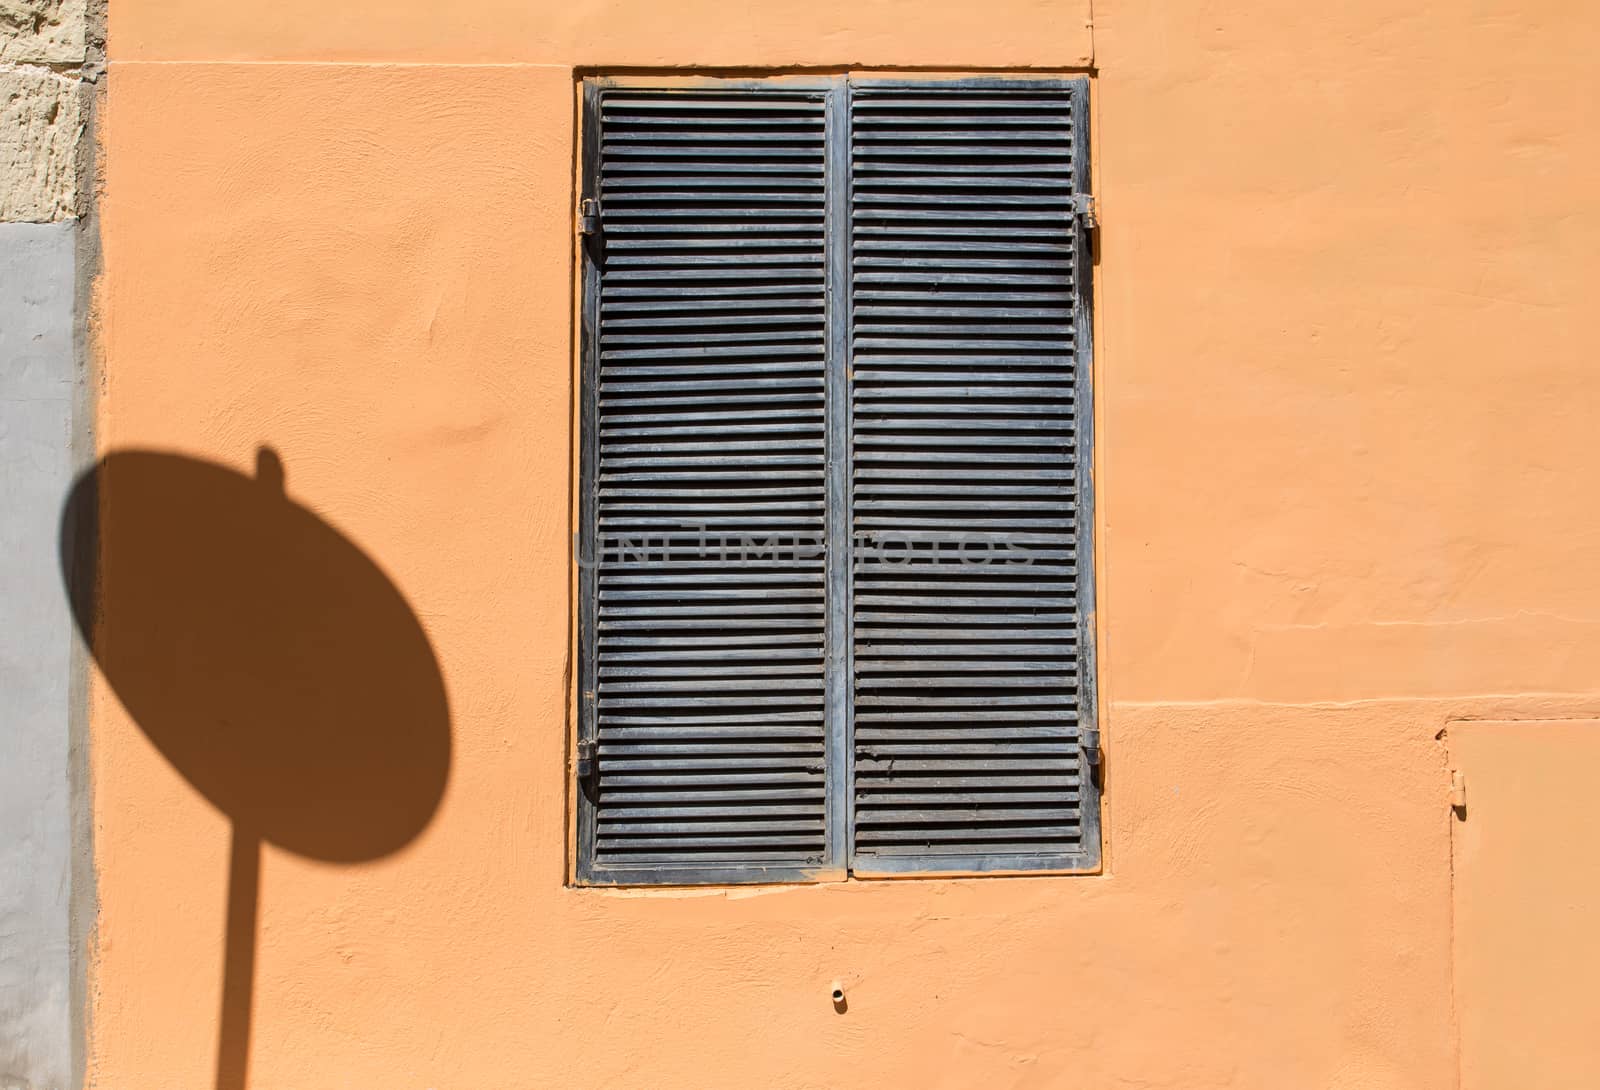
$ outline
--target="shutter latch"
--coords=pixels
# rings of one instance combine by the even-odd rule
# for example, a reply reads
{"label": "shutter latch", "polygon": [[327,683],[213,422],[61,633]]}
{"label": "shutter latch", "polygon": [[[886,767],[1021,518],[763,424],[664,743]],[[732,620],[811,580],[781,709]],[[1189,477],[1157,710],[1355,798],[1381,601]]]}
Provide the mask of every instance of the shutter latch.
{"label": "shutter latch", "polygon": [[1072,199],[1074,215],[1078,217],[1085,230],[1092,232],[1098,229],[1099,225],[1095,199],[1093,195],[1085,193],[1074,194]]}
{"label": "shutter latch", "polygon": [[600,228],[600,221],[601,211],[599,201],[593,198],[585,198],[580,201],[578,221],[579,235],[590,236],[597,234]]}

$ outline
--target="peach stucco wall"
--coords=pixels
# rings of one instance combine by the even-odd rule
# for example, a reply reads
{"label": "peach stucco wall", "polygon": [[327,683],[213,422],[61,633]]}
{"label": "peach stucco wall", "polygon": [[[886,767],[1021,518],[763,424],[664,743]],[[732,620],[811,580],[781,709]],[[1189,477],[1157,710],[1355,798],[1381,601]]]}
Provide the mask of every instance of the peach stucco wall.
{"label": "peach stucco wall", "polygon": [[1461,1038],[1461,1090],[1538,1087],[1542,1090],[1591,1090],[1600,1071],[1600,1038],[1596,1037],[1593,983],[1600,974],[1600,945],[1594,941],[1596,890],[1600,890],[1600,858],[1591,848],[1600,837],[1600,812],[1589,801],[1591,780],[1600,761],[1600,730],[1591,720],[1483,721],[1452,723],[1448,739],[1452,765],[1464,779],[1459,797],[1466,819],[1455,824],[1453,843],[1455,998]]}
{"label": "peach stucco wall", "polygon": [[[168,449],[250,470],[263,442],[281,454],[289,496],[323,515],[380,563],[423,622],[448,688],[455,748],[443,805],[421,837],[383,861],[334,867],[267,848],[261,886],[251,1085],[268,1088],[754,1087],[1450,1088],[1457,1077],[1445,727],[1451,719],[1600,715],[1600,535],[1594,529],[1600,211],[1600,14],[1561,0],[1359,0],[1347,4],[1094,0],[1031,0],[715,4],[698,0],[487,0],[458,6],[412,0],[111,0],[100,329],[99,445]],[[1108,764],[1104,876],[862,883],[753,891],[628,893],[566,888],[574,65],[1090,67],[1096,177],[1104,224],[1096,287],[1102,695]],[[94,832],[100,912],[91,975],[90,1079],[105,1090],[210,1086],[217,1040],[229,826],[154,748],[102,684],[93,705]],[[827,1000],[832,979],[849,989],[847,1014]]]}

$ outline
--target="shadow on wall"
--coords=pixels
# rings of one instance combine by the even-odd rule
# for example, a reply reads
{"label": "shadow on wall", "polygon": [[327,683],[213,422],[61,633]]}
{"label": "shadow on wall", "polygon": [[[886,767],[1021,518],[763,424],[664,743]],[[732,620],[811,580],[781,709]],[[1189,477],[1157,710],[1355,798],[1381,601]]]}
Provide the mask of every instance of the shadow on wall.
{"label": "shadow on wall", "polygon": [[400,591],[359,547],[286,494],[282,463],[268,447],[260,449],[255,479],[218,465],[170,453],[136,450],[111,453],[78,480],[65,504],[60,531],[62,570],[76,622],[113,690],[146,735],[178,771],[233,822],[222,1012],[216,1086],[220,1090],[246,1086],[261,845],[267,841],[310,858],[341,864],[374,860],[404,847],[428,825],[443,795],[451,761],[449,714],[443,679],[428,639]]}

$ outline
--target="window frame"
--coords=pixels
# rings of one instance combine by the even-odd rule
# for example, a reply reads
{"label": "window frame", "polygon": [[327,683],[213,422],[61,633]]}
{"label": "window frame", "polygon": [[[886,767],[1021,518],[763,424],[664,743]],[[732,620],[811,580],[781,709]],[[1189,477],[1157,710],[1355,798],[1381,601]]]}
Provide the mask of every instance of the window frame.
{"label": "window frame", "polygon": [[854,777],[853,621],[850,550],[830,546],[850,537],[850,383],[850,96],[854,87],[1064,90],[1073,96],[1073,161],[1081,164],[1080,196],[1093,193],[1088,106],[1089,77],[1083,74],[839,72],[742,76],[662,75],[587,75],[579,78],[576,210],[579,217],[600,176],[599,95],[611,89],[713,90],[766,89],[816,90],[825,94],[825,283],[827,500],[825,531],[828,542],[825,583],[829,603],[825,649],[825,858],[820,866],[768,866],[746,863],[687,865],[597,866],[594,848],[599,807],[589,797],[578,769],[596,732],[596,567],[579,559],[596,556],[597,532],[594,500],[598,463],[598,370],[600,266],[581,232],[576,239],[576,493],[573,508],[577,599],[569,763],[566,773],[573,820],[569,882],[580,887],[702,888],[905,878],[1076,875],[1103,873],[1103,788],[1100,781],[1096,585],[1093,299],[1094,235],[1074,216],[1078,240],[1073,302],[1077,451],[1074,486],[1077,500],[1079,722],[1094,751],[1081,805],[1084,853],[1065,867],[1056,859],[962,855],[879,858],[865,867],[850,858],[855,838],[855,809],[849,804]]}

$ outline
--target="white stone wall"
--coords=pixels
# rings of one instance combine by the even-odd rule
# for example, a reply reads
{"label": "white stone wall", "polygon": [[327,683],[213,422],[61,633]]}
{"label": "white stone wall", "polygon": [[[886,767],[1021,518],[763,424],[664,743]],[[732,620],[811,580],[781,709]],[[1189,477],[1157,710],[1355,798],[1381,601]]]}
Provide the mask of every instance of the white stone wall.
{"label": "white stone wall", "polygon": [[92,161],[89,127],[103,51],[100,46],[104,0],[0,0],[0,1090],[77,1090],[84,1082],[84,934],[92,925],[92,898],[81,862],[89,858],[80,748],[82,663],[77,663],[57,555],[62,499],[90,449],[83,304],[98,259],[87,179]]}
{"label": "white stone wall", "polygon": [[89,69],[88,0],[0,0],[0,222],[50,222],[81,214],[80,175],[80,142],[85,131],[87,78],[92,78]]}

